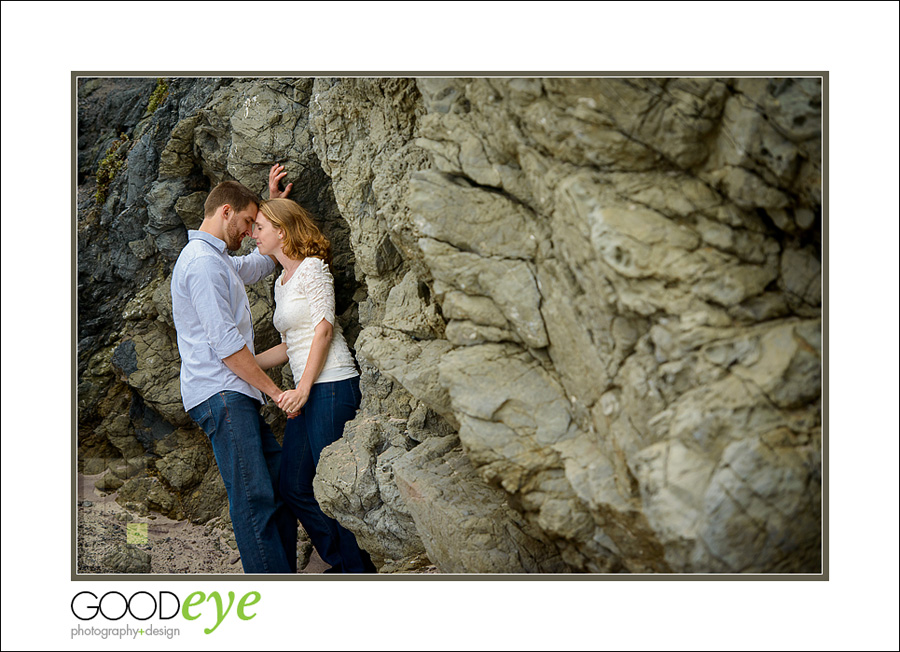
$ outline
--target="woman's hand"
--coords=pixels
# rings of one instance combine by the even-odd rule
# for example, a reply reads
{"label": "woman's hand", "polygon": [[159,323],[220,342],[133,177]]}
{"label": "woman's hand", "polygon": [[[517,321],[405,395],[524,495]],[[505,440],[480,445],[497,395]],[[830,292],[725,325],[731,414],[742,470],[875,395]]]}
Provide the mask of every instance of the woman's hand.
{"label": "woman's hand", "polygon": [[309,391],[301,387],[296,389],[283,392],[277,401],[278,407],[290,415],[292,414],[296,415],[307,401],[309,397]]}
{"label": "woman's hand", "polygon": [[279,181],[288,174],[284,170],[284,166],[279,164],[274,164],[270,170],[269,175],[269,199],[280,198],[286,198],[289,194],[292,188],[292,183],[288,184],[283,192],[279,188]]}

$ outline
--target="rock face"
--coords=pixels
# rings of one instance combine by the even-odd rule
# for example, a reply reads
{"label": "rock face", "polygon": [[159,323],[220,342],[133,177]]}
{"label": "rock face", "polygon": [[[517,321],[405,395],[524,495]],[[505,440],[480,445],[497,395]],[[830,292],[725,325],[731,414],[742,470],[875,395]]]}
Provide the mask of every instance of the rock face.
{"label": "rock face", "polygon": [[564,572],[568,569],[556,548],[541,531],[508,505],[504,492],[483,482],[461,447],[457,437],[431,437],[394,463],[395,481],[404,503],[412,515],[429,558],[444,572],[514,573],[531,572]]}
{"label": "rock face", "polygon": [[[442,572],[818,572],[821,564],[821,91],[818,79],[313,79],[279,80],[169,79],[169,96],[152,115],[136,110],[154,88],[144,80],[80,81],[79,192],[79,463],[96,474],[108,466],[121,481],[120,501],[200,522],[228,512],[209,444],[181,410],[168,278],[188,229],[199,224],[205,191],[230,177],[262,192],[270,163],[283,162],[295,184],[292,197],[314,211],[334,245],[339,312],[362,369],[363,407],[342,438],[322,454],[314,489],[324,509],[351,530],[385,573],[427,556]],[[104,205],[97,206],[90,173],[117,133],[126,133],[127,167],[113,179]],[[275,343],[271,276],[250,289],[258,351]],[[289,370],[274,370],[276,382],[291,382]]]}

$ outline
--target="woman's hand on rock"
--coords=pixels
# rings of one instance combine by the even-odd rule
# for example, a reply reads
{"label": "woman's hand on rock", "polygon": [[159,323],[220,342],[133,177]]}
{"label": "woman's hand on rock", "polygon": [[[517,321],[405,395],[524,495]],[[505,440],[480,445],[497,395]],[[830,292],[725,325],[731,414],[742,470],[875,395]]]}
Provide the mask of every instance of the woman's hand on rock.
{"label": "woman's hand on rock", "polygon": [[283,191],[279,190],[280,180],[287,175],[283,165],[278,164],[274,164],[270,170],[269,175],[269,199],[280,198],[285,198],[289,195],[293,185],[292,183],[288,183]]}

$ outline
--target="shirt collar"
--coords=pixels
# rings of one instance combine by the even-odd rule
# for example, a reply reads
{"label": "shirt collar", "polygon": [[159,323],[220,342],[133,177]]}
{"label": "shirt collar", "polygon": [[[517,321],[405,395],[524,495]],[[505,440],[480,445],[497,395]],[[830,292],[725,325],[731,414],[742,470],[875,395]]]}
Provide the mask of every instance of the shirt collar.
{"label": "shirt collar", "polygon": [[208,243],[218,250],[221,253],[225,253],[226,245],[224,241],[208,233],[197,230],[188,230],[188,241],[197,239],[202,240]]}

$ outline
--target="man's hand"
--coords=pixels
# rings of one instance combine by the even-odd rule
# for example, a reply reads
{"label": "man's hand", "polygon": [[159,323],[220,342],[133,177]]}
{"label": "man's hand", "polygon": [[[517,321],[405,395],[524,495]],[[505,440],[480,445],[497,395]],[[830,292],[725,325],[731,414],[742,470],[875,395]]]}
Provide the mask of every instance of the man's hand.
{"label": "man's hand", "polygon": [[286,188],[282,192],[279,188],[279,181],[288,174],[284,170],[284,166],[279,164],[274,164],[270,170],[269,175],[269,199],[280,198],[287,198],[292,188],[292,183],[287,184]]}

